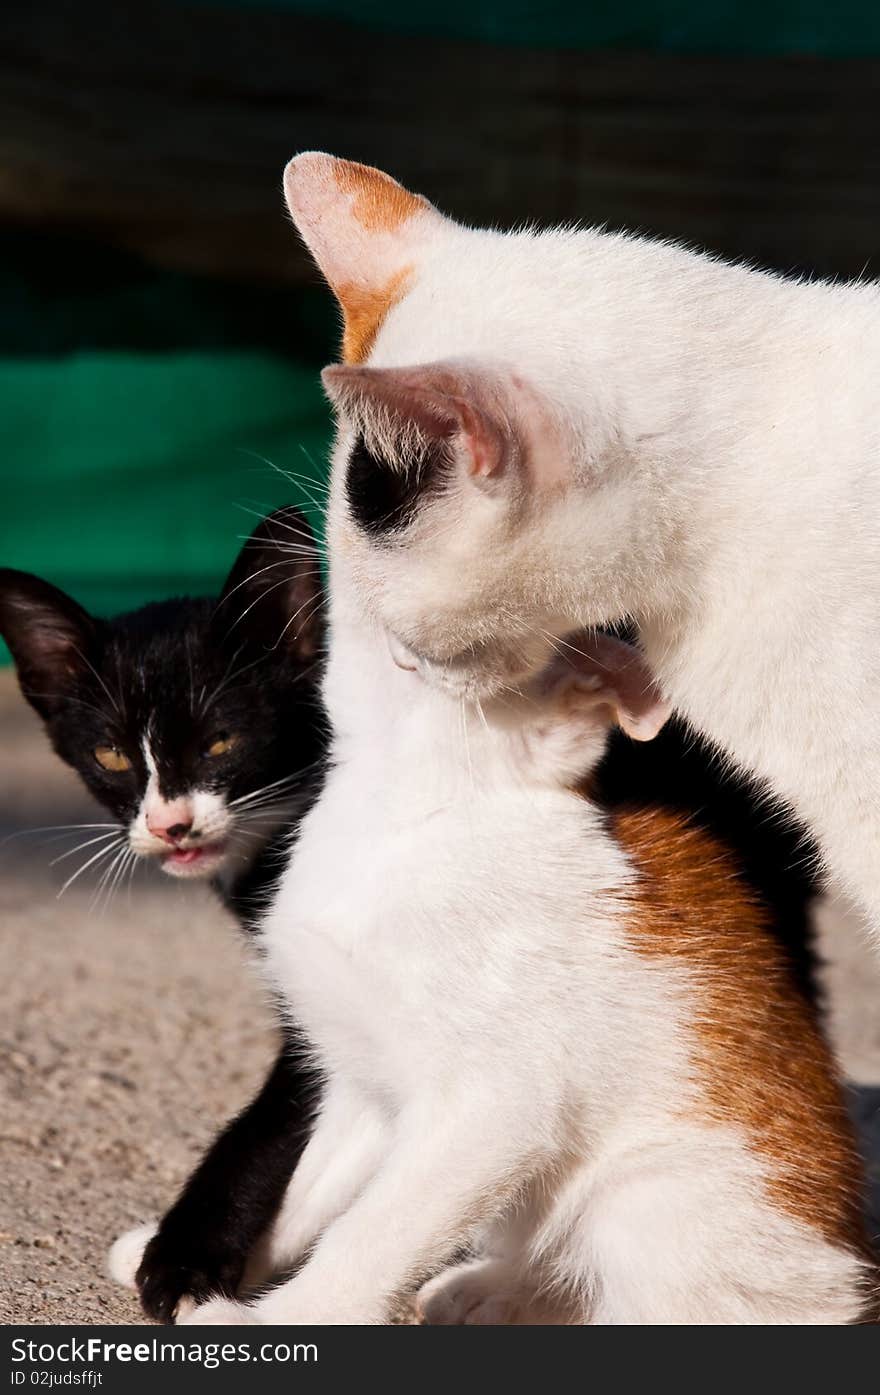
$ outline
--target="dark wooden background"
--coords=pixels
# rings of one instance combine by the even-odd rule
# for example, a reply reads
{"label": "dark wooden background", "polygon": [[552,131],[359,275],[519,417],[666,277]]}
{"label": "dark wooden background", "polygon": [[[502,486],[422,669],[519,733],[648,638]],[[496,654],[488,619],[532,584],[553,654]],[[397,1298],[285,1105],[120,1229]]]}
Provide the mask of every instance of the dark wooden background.
{"label": "dark wooden background", "polygon": [[41,0],[4,6],[0,38],[0,221],[84,235],[141,253],[160,265],[253,281],[294,282],[312,274],[283,216],[279,180],[286,158],[299,149],[318,148],[380,164],[461,219],[503,225],[578,219],[669,235],[775,267],[853,276],[872,268],[880,223],[880,59],[754,58],[537,50],[383,35],[273,12]]}

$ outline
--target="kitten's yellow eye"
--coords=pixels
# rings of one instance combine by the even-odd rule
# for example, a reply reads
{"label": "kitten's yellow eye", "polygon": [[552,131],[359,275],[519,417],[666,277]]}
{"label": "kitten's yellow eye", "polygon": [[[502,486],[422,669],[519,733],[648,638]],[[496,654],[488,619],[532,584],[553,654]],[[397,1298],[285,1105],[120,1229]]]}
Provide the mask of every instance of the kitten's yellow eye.
{"label": "kitten's yellow eye", "polygon": [[227,754],[236,744],[238,738],[234,735],[220,734],[207,749],[207,755],[211,757],[218,757]]}
{"label": "kitten's yellow eye", "polygon": [[131,770],[131,763],[122,751],[115,747],[99,746],[94,749],[95,759],[102,768],[110,772],[119,773]]}

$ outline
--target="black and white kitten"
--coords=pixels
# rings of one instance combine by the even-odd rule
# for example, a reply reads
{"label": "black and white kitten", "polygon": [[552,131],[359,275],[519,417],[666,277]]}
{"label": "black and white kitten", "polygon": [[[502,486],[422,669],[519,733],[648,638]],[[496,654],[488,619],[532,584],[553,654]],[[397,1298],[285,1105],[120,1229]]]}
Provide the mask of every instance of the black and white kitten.
{"label": "black and white kitten", "polygon": [[[318,690],[323,638],[323,594],[317,548],[306,521],[295,508],[285,508],[264,519],[242,549],[218,599],[183,598],[156,603],[107,621],[94,618],[68,596],[36,575],[0,568],[0,631],[14,657],[22,693],[42,718],[53,747],[119,824],[89,850],[97,865],[137,858],[150,859],[170,876],[208,879],[248,931],[272,892],[291,832],[320,787],[326,739]],[[318,1084],[300,1058],[293,1033],[286,1029],[278,1058],[258,1097],[219,1137],[158,1229],[140,1268],[138,1283],[144,1308],[154,1318],[170,1321],[181,1296],[236,1292],[248,1254],[273,1215],[307,1137],[310,1108]]]}

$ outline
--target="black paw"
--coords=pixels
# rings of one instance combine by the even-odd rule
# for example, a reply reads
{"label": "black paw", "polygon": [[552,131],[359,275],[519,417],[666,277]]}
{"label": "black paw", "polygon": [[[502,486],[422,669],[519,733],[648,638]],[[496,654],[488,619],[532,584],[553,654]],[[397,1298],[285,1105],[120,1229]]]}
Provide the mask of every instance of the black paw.
{"label": "black paw", "polygon": [[142,1306],[148,1316],[161,1323],[173,1323],[180,1299],[185,1296],[198,1303],[217,1296],[234,1298],[241,1282],[246,1258],[229,1252],[218,1253],[199,1241],[199,1237],[191,1233],[165,1232],[162,1228],[148,1243],[136,1275],[136,1283]]}

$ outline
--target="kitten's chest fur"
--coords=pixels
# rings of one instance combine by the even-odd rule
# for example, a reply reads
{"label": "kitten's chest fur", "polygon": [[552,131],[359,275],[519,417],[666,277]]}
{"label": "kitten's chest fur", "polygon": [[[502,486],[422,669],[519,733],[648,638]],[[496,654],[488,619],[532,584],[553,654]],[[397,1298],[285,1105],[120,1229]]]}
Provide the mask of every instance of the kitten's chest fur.
{"label": "kitten's chest fur", "polygon": [[438,1004],[432,997],[441,966],[455,957],[428,941],[433,903],[426,886],[432,855],[446,863],[451,829],[445,811],[432,818],[401,819],[405,781],[392,775],[378,789],[367,762],[354,761],[332,773],[319,805],[304,822],[296,850],[282,882],[277,904],[265,932],[270,971],[283,987],[294,1017],[331,1066],[368,1075],[368,1081],[396,1094],[401,1070],[399,1047],[403,1036],[421,1053],[423,1041],[416,1042],[418,1023],[432,1035],[431,1020]]}
{"label": "kitten's chest fur", "polygon": [[[430,1078],[459,1073],[471,1055],[482,1060],[496,1051],[500,1063],[537,998],[550,1006],[566,993],[569,925],[595,905],[612,923],[615,915],[596,888],[621,882],[618,850],[600,835],[585,847],[582,822],[589,812],[574,797],[557,791],[528,795],[503,788],[480,790],[479,763],[474,770],[475,785],[437,802],[435,789],[412,770],[390,770],[378,794],[372,757],[335,768],[316,807],[306,820],[264,932],[270,974],[282,988],[293,1014],[329,1069],[353,1074],[398,1109]],[[595,977],[596,992],[601,993],[616,970],[599,949]]]}

